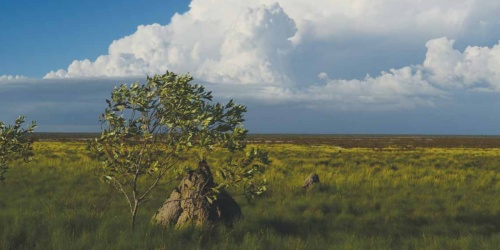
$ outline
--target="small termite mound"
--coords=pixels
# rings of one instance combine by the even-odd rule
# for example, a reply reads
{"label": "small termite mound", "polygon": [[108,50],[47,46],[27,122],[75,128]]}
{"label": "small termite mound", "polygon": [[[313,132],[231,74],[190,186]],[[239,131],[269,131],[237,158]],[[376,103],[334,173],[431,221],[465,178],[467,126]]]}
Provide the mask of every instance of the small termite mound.
{"label": "small termite mound", "polygon": [[320,182],[319,176],[315,173],[312,173],[306,178],[302,187],[306,191],[311,189],[314,187],[319,186]]}

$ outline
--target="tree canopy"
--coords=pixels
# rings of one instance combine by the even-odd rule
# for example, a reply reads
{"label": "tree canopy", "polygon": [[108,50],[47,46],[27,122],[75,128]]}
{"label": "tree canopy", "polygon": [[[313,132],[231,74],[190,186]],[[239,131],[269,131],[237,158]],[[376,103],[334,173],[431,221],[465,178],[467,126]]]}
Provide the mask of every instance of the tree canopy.
{"label": "tree canopy", "polygon": [[[225,104],[214,103],[212,94],[199,84],[190,84],[193,79],[190,75],[178,75],[169,71],[165,74],[148,77],[145,84],[134,83],[129,86],[123,84],[112,91],[110,100],[106,100],[107,107],[100,118],[102,134],[90,144],[90,149],[101,163],[104,180],[112,184],[124,195],[130,208],[132,229],[139,205],[147,200],[148,195],[168,173],[181,173],[180,163],[186,160],[187,152],[195,147],[205,153],[215,148],[226,149],[231,152],[243,150],[246,146],[245,140],[247,133],[242,124],[246,106],[235,104],[232,100]],[[246,159],[236,164],[230,159],[220,172],[226,181],[219,188],[233,184],[239,185],[244,181],[245,193],[249,196],[263,192],[263,182],[258,185],[250,182],[255,173],[261,172],[262,168],[267,162],[267,154],[253,148],[248,154]]]}
{"label": "tree canopy", "polygon": [[21,127],[27,118],[23,116],[19,116],[15,121],[14,125],[8,125],[0,121],[0,181],[3,181],[5,179],[4,175],[9,168],[11,163],[15,160],[20,159],[24,159],[25,161],[29,161],[33,155],[32,149],[32,141],[27,135],[33,132],[37,124],[34,121],[26,128]]}

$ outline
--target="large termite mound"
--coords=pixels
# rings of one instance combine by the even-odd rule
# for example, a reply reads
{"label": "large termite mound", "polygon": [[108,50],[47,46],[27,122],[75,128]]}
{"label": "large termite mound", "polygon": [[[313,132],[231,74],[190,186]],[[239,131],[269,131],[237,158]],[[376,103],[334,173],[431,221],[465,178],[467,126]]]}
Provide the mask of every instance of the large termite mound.
{"label": "large termite mound", "polygon": [[223,189],[217,195],[217,199],[210,203],[207,198],[208,195],[212,196],[214,193],[211,189],[217,186],[213,179],[213,176],[207,163],[203,161],[198,164],[198,168],[189,172],[182,180],[180,184],[172,193],[153,217],[153,223],[163,226],[172,226],[181,227],[185,225],[192,224],[199,226],[221,222],[228,224],[232,224],[234,220],[242,216],[241,209],[234,199]]}

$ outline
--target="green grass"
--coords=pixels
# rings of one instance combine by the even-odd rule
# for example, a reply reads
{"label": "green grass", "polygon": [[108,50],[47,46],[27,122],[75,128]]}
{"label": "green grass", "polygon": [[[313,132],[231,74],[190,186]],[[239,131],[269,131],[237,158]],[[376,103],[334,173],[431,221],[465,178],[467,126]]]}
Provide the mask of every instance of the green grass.
{"label": "green grass", "polygon": [[[500,245],[500,149],[443,148],[418,148],[414,150],[391,148],[380,150],[357,148],[340,150],[333,146],[259,145],[270,153],[272,164],[265,172],[269,184],[267,193],[250,204],[243,197],[235,197],[242,207],[244,217],[231,228],[221,226],[203,229],[191,228],[180,230],[158,228],[150,225],[150,219],[167,197],[176,183],[161,187],[153,193],[152,200],[139,210],[137,229],[131,233],[127,205],[118,192],[99,180],[96,162],[88,158],[84,143],[70,142],[40,142],[35,144],[36,159],[29,163],[20,163],[6,174],[7,180],[0,184],[0,249],[499,249]],[[314,171],[319,174],[322,183],[319,189],[304,193],[300,187],[307,176]],[[212,159],[211,164],[216,165],[217,159]]]}

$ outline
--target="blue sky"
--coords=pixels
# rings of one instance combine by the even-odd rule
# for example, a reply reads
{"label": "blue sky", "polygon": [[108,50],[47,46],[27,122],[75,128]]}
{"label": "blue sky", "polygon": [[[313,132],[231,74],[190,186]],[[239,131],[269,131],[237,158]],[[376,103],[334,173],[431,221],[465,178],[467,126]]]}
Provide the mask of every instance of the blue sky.
{"label": "blue sky", "polygon": [[180,73],[190,72],[198,82],[213,90],[217,100],[224,101],[231,98],[248,106],[246,128],[254,133],[322,133],[439,134],[500,134],[500,115],[495,111],[500,109],[500,3],[486,0],[382,0],[378,1],[324,0],[190,0],[110,1],[44,1],[2,0],[0,6],[0,120],[9,122],[19,115],[25,115],[39,123],[39,131],[60,131],[64,132],[99,131],[98,117],[113,86],[145,79],[146,75],[162,73],[168,70]]}
{"label": "blue sky", "polygon": [[122,1],[118,0],[100,1],[95,0],[77,1],[53,0],[44,1],[32,0],[1,0],[0,5],[0,29],[2,33],[2,39],[0,39],[0,75],[21,75],[40,78],[53,69],[66,67],[74,60],[78,59],[93,58],[106,53],[110,43],[114,40],[133,33],[139,24],[145,24],[154,23],[167,24],[175,12],[181,13],[188,10],[189,0],[148,0],[146,5],[144,1],[134,0]]}

